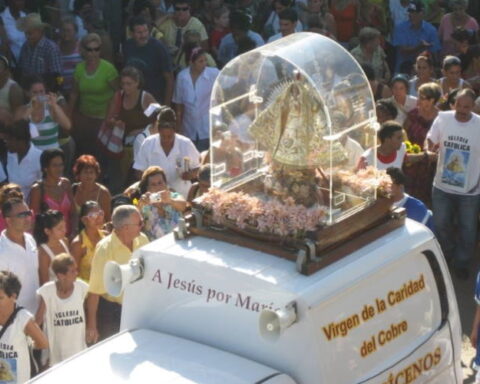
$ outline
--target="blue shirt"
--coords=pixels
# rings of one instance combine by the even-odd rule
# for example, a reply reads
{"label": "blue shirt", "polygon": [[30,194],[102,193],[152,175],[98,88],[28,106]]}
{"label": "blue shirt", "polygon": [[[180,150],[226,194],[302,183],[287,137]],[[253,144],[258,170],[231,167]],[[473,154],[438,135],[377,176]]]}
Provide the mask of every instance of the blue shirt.
{"label": "blue shirt", "polygon": [[132,39],[127,40],[123,46],[123,50],[126,66],[133,66],[140,70],[144,76],[144,89],[153,95],[157,101],[163,104],[165,95],[166,83],[164,75],[173,71],[171,57],[166,47],[162,42],[150,37],[146,45],[140,46]]}
{"label": "blue shirt", "polygon": [[52,74],[56,74],[60,75],[62,71],[62,67],[60,50],[56,43],[44,37],[33,47],[26,41],[21,48],[19,62],[18,64],[22,71],[22,75],[27,75],[36,74],[41,75]]}
{"label": "blue shirt", "polygon": [[402,63],[406,61],[412,61],[412,66],[419,52],[415,54],[407,55],[401,53],[399,47],[404,46],[416,46],[420,44],[422,40],[432,44],[427,50],[433,53],[438,52],[441,48],[440,42],[438,36],[437,31],[433,25],[423,20],[420,28],[414,29],[410,20],[407,20],[397,25],[395,29],[392,43],[397,48],[396,57],[395,72],[398,72]]}
{"label": "blue shirt", "polygon": [[[225,36],[221,40],[219,48],[218,57],[219,62],[223,65],[227,64],[230,60],[237,56],[238,52],[238,46],[231,32]],[[250,30],[247,32],[247,36],[254,41],[256,47],[264,45],[264,41],[262,37],[257,33]]]}
{"label": "blue shirt", "polygon": [[423,224],[431,230],[433,230],[433,219],[431,211],[427,209],[427,208],[423,202],[405,193],[404,198],[399,201],[394,203],[394,207],[403,207],[406,209],[407,217],[418,222]]}

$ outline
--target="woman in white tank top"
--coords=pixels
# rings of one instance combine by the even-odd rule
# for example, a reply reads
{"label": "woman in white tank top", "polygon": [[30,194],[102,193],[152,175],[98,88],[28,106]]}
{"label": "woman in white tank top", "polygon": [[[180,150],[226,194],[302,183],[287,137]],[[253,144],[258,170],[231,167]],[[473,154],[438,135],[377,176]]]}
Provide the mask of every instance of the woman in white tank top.
{"label": "woman in white tank top", "polygon": [[55,210],[48,210],[44,213],[38,214],[36,217],[34,231],[34,237],[39,245],[39,274],[40,286],[49,281],[55,281],[55,275],[51,268],[51,262],[54,257],[55,256],[61,253],[70,253],[68,246],[68,242],[65,237],[66,233],[66,224],[62,213]]}

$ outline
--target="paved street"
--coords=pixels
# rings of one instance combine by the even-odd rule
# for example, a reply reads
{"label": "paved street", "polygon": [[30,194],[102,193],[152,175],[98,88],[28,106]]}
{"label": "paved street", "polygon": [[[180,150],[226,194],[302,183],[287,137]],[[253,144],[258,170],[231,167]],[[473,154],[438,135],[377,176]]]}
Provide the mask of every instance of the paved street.
{"label": "paved street", "polygon": [[464,375],[464,384],[470,384],[474,382],[475,372],[471,368],[472,361],[475,355],[475,351],[472,347],[469,341],[469,337],[471,330],[471,326],[476,305],[473,298],[476,275],[476,273],[479,269],[480,264],[478,261],[473,269],[476,272],[471,274],[470,278],[466,281],[459,281],[452,273],[452,277],[457,297],[462,325],[463,338],[462,351],[462,363]]}

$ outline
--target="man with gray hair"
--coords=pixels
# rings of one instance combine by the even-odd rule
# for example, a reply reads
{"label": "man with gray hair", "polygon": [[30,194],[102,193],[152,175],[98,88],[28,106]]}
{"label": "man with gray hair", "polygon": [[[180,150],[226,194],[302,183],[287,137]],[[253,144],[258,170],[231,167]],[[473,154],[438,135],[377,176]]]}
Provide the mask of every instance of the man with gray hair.
{"label": "man with gray hair", "polygon": [[97,245],[92,261],[89,285],[89,294],[87,300],[87,343],[93,343],[106,338],[118,332],[120,327],[120,321],[122,297],[114,297],[107,294],[106,289],[104,285],[103,274],[105,266],[108,261],[114,261],[120,264],[124,264],[128,263],[133,252],[138,248],[148,243],[148,239],[141,231],[143,223],[140,213],[134,205],[121,205],[114,209],[112,216],[113,232],[101,240]]}

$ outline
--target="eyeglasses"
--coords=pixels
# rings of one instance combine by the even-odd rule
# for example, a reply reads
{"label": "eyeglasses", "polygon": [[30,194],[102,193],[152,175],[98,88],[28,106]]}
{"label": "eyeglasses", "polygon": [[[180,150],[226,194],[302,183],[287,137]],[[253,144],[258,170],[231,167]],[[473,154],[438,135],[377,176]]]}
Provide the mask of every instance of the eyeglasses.
{"label": "eyeglasses", "polygon": [[145,221],[141,220],[137,223],[126,223],[123,225],[131,225],[141,227],[143,226],[144,222]]}
{"label": "eyeglasses", "polygon": [[100,47],[94,47],[88,48],[90,47],[85,47],[85,50],[88,52],[98,52],[100,51]]}
{"label": "eyeglasses", "polygon": [[178,12],[183,11],[188,11],[190,9],[187,5],[187,7],[174,7],[174,10]]}
{"label": "eyeglasses", "polygon": [[8,195],[9,194],[15,192],[20,193],[22,192],[20,188],[16,187],[11,187],[13,188],[7,188],[4,190],[4,194]]}
{"label": "eyeglasses", "polygon": [[83,217],[85,217],[95,219],[100,216],[104,216],[104,212],[103,210],[100,210],[96,211],[90,212]]}
{"label": "eyeglasses", "polygon": [[13,218],[17,218],[24,219],[22,218],[32,217],[33,215],[33,214],[32,210],[26,210],[28,211],[23,211],[18,213],[14,215],[9,216],[7,217]]}

